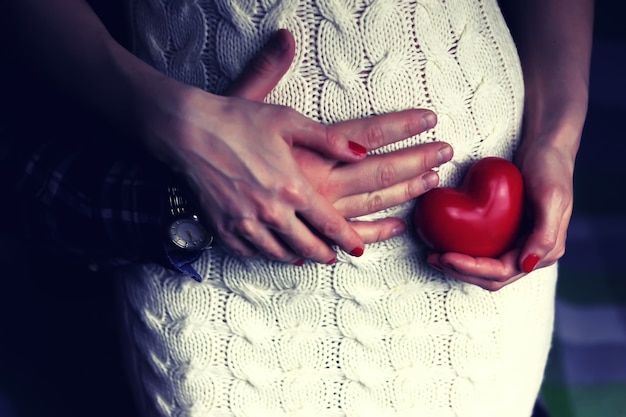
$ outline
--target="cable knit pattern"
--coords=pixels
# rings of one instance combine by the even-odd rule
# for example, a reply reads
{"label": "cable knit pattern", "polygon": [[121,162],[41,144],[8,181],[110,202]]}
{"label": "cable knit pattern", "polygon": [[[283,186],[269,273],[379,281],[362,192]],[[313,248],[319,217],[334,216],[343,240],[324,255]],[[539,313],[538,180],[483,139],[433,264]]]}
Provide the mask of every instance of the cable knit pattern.
{"label": "cable knit pattern", "polygon": [[[363,257],[357,259],[340,252],[336,265],[287,266],[267,261],[235,258],[215,247],[194,265],[206,279],[201,283],[150,265],[123,270],[121,285],[129,359],[144,416],[305,417],[309,416],[350,417],[528,417],[539,388],[551,337],[556,267],[546,268],[495,293],[449,279],[425,265],[422,246],[409,234],[368,246]],[[218,94],[241,72],[243,66],[277,28],[289,28],[298,45],[293,66],[266,101],[289,106],[313,119],[327,123],[415,107],[429,107],[438,114],[439,124],[431,131],[377,151],[384,152],[433,140],[447,141],[455,147],[455,160],[439,169],[443,185],[456,184],[470,163],[489,155],[511,158],[519,137],[523,97],[521,71],[514,46],[495,0],[131,0],[130,9],[135,53],[167,75]],[[368,217],[408,216],[413,205],[405,204]]]}

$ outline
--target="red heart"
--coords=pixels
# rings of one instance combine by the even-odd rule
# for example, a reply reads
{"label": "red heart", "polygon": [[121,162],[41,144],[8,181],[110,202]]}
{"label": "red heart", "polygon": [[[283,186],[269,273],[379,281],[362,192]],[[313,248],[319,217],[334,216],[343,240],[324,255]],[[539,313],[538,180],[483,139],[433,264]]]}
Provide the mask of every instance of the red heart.
{"label": "red heart", "polygon": [[473,164],[467,172],[459,188],[444,187],[432,189],[419,198],[414,213],[414,224],[419,237],[436,252],[455,252],[477,257],[498,257],[512,246],[518,234],[522,218],[524,193],[522,175],[515,165],[505,159],[494,157],[487,157]]}

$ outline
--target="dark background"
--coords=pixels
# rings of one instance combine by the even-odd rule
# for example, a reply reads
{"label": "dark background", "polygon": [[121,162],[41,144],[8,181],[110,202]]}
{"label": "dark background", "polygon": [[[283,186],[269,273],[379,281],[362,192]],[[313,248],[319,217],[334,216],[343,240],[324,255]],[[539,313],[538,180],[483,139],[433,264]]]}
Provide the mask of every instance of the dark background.
{"label": "dark background", "polygon": [[[114,293],[112,282],[105,276],[74,266],[62,265],[52,256],[24,252],[18,242],[0,236],[0,272],[0,417],[62,416],[121,417],[136,416],[124,375],[115,324]],[[575,212],[593,216],[626,216],[626,202],[624,198],[626,141],[623,134],[626,115],[626,31],[623,26],[623,16],[619,1],[601,0],[596,2],[596,19],[589,113],[578,158],[575,180]],[[73,107],[61,91],[53,90],[26,66],[19,65],[13,56],[10,31],[4,24],[2,33],[3,51],[1,65],[3,105],[7,106],[5,97],[22,97],[11,103],[11,109],[2,108],[3,114],[21,107],[29,110],[23,114],[41,114],[41,120],[52,120],[61,112],[66,116],[70,113],[77,123],[88,123],[91,119],[83,110]],[[114,34],[124,41],[124,34],[116,18],[121,0],[98,0],[94,5],[111,27]],[[10,198],[3,198],[2,204],[10,204]]]}

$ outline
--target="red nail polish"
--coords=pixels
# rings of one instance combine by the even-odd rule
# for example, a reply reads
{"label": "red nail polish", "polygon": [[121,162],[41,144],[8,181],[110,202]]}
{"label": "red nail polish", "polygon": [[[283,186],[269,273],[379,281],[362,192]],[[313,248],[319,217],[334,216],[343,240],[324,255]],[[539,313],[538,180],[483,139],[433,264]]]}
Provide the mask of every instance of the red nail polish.
{"label": "red nail polish", "polygon": [[529,254],[522,262],[522,268],[523,272],[528,273],[532,272],[538,263],[540,259],[538,255],[534,254]]}
{"label": "red nail polish", "polygon": [[328,265],[332,265],[336,263],[337,259],[335,256],[334,258],[333,258],[325,263]]}
{"label": "red nail polish", "polygon": [[361,145],[355,142],[349,140],[348,145],[349,148],[355,155],[359,156],[363,156],[367,154],[367,149]]}
{"label": "red nail polish", "polygon": [[358,257],[362,256],[364,252],[364,248],[362,247],[358,247],[349,252],[353,256]]}
{"label": "red nail polish", "polygon": [[299,260],[295,262],[294,261],[294,265],[300,267],[304,265],[305,264],[305,260],[303,259],[301,259]]}

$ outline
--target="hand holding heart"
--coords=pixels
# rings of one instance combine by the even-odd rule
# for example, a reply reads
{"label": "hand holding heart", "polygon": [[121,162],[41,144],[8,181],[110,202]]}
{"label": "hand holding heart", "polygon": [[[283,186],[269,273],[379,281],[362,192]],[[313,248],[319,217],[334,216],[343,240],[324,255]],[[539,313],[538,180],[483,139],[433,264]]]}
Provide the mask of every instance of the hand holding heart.
{"label": "hand holding heart", "polygon": [[513,164],[503,158],[489,157],[481,160],[472,165],[466,174],[459,188],[437,188],[430,191],[420,198],[415,211],[415,224],[419,237],[436,252],[457,252],[476,257],[497,257],[511,248],[519,230],[522,218],[524,193],[522,175]]}
{"label": "hand holding heart", "polygon": [[[524,203],[524,189],[522,175],[513,163],[501,158],[489,157],[480,160],[470,167],[458,188],[447,187],[434,189],[428,192],[419,199],[414,212],[414,222],[418,236],[435,252],[427,258],[430,265],[458,279],[479,285],[487,289],[500,289],[492,287],[500,281],[491,279],[490,273],[497,268],[501,271],[516,251],[513,247],[521,226]],[[464,269],[472,266],[476,267],[473,277],[463,273]]]}
{"label": "hand holding heart", "polygon": [[[516,159],[524,181],[526,214],[532,221],[531,230],[515,234],[511,222],[518,214],[521,185],[519,176],[511,171],[512,164],[503,172],[492,164],[490,176],[508,177],[505,187],[502,182],[491,183],[481,175],[468,175],[459,190],[448,190],[443,192],[443,197],[450,196],[461,200],[461,207],[457,207],[459,214],[470,218],[452,220],[457,226],[448,226],[447,231],[461,230],[461,235],[456,234],[456,241],[440,243],[444,236],[434,233],[432,238],[424,219],[416,220],[418,228],[422,227],[424,236],[437,251],[428,255],[427,261],[430,265],[452,277],[492,291],[496,291],[526,275],[534,269],[554,264],[564,253],[567,229],[572,210],[572,187],[573,165],[571,158],[559,148],[548,146],[540,146],[535,142],[531,142],[519,151]],[[496,190],[509,194],[506,199],[510,207],[499,206],[510,215],[508,219],[500,213],[480,208],[491,203],[497,203],[502,197]],[[515,236],[514,241],[507,244],[506,233],[496,236],[495,241],[500,241],[500,250],[487,248],[484,244],[494,237],[492,228],[499,232],[506,230]],[[432,210],[431,203],[428,197],[426,210]],[[461,224],[465,220],[474,221],[470,226]],[[477,165],[485,164],[480,160]]]}

